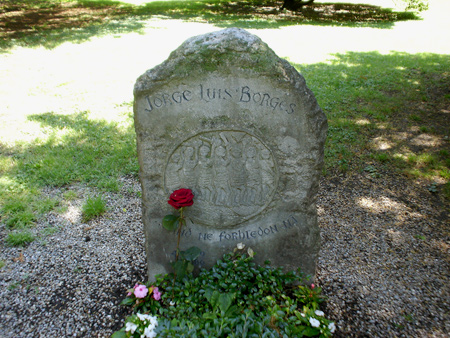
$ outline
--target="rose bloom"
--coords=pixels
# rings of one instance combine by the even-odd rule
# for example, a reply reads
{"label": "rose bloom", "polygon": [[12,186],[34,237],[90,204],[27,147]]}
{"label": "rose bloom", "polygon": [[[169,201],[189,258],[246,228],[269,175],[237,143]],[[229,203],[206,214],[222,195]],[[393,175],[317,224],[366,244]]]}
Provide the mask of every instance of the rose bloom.
{"label": "rose bloom", "polygon": [[191,190],[189,189],[179,189],[175,191],[174,191],[170,196],[168,203],[176,209],[193,205],[193,200],[194,196]]}
{"label": "rose bloom", "polygon": [[148,291],[147,287],[144,285],[140,285],[135,288],[134,293],[137,298],[143,298],[147,295]]}

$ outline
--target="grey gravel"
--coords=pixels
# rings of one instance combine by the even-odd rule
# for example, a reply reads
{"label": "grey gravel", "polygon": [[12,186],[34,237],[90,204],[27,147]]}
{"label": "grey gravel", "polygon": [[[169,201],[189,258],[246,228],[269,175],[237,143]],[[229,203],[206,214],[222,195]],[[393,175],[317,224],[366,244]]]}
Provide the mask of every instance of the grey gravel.
{"label": "grey gravel", "polygon": [[[384,173],[376,178],[364,173],[322,178],[318,201],[319,221],[322,231],[322,246],[318,266],[317,283],[328,297],[324,312],[337,323],[336,337],[449,337],[450,327],[450,255],[448,205],[421,185],[394,174]],[[2,223],[0,230],[1,250],[0,259],[6,263],[0,271],[0,337],[108,337],[122,326],[129,309],[119,306],[128,288],[146,279],[145,257],[139,193],[140,187],[135,177],[122,178],[123,186],[119,192],[102,194],[107,201],[108,211],[103,216],[86,223],[81,222],[81,206],[87,197],[99,193],[91,188],[76,186],[46,190],[45,194],[63,199],[63,193],[69,189],[78,192],[75,200],[62,202],[67,210],[50,213],[41,218],[33,230],[40,238],[24,248],[8,247],[3,244],[7,231]]]}

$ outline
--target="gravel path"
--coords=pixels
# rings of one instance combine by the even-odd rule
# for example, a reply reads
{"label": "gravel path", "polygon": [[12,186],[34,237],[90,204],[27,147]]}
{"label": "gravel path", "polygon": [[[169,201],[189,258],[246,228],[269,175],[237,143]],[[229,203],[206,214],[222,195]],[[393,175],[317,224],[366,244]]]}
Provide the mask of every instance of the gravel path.
{"label": "gravel path", "polygon": [[[318,200],[319,220],[322,231],[322,245],[317,280],[329,298],[324,312],[338,324],[337,337],[450,337],[450,244],[448,208],[424,187],[398,176],[383,172],[376,178],[364,173],[323,179]],[[105,194],[108,204],[108,212],[102,217],[85,224],[81,222],[80,208],[84,200],[96,192],[79,186],[69,187],[79,195],[75,201],[67,202],[67,210],[64,214],[50,213],[38,223],[34,230],[41,237],[26,248],[4,247],[6,232],[4,225],[0,227],[1,258],[6,264],[0,271],[0,337],[108,337],[122,325],[128,310],[118,305],[125,295],[125,289],[146,278],[142,225],[140,219],[140,186],[134,178],[124,178],[121,192]],[[61,196],[68,188],[47,190],[46,195]]]}

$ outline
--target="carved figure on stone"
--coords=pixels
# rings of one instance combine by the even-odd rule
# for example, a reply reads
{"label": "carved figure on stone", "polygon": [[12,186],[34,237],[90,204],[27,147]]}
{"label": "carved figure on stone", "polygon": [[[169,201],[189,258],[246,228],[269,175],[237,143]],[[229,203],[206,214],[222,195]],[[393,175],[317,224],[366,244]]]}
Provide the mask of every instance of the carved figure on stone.
{"label": "carved figure on stone", "polygon": [[251,146],[246,149],[246,159],[245,163],[247,180],[245,192],[244,203],[249,205],[261,203],[260,193],[261,179],[260,164],[257,157],[257,149],[253,146]]}
{"label": "carved figure on stone", "polygon": [[231,147],[231,160],[229,168],[229,177],[231,189],[231,206],[240,206],[244,199],[245,188],[246,182],[246,172],[245,163],[243,159],[243,155],[242,151],[241,146],[237,144],[233,144]]}
{"label": "carved figure on stone", "polygon": [[211,158],[211,147],[207,144],[203,144],[199,149],[198,169],[198,173],[197,188],[198,194],[197,199],[209,202],[213,200],[214,196],[213,181],[214,183],[213,170],[213,162]]}
{"label": "carved figure on stone", "polygon": [[186,187],[194,191],[194,187],[196,186],[196,176],[194,170],[198,162],[198,158],[196,150],[192,146],[188,146],[184,149],[183,156],[183,169],[182,167],[183,175],[183,181]]}
{"label": "carved figure on stone", "polygon": [[175,153],[171,156],[170,160],[170,164],[167,169],[168,169],[168,173],[167,173],[171,178],[170,187],[168,188],[172,191],[180,188],[184,184],[183,179],[184,174],[183,169],[183,165],[181,160],[181,156],[179,153]]}
{"label": "carved figure on stone", "polygon": [[168,192],[183,187],[191,189],[196,197],[196,204],[191,210],[192,218],[202,222],[219,227],[227,227],[261,211],[270,201],[276,188],[277,180],[277,171],[273,156],[269,149],[257,138],[246,132],[240,131],[220,130],[201,133],[187,139],[178,146],[169,157],[165,173],[165,186]]}
{"label": "carved figure on stone", "polygon": [[261,170],[260,172],[261,176],[261,192],[264,198],[269,194],[274,182],[275,171],[275,167],[271,157],[270,151],[266,148],[260,150],[260,162],[259,162]]}
{"label": "carved figure on stone", "polygon": [[214,203],[216,205],[227,205],[230,194],[230,187],[228,177],[228,173],[230,169],[228,167],[230,163],[230,159],[227,150],[224,146],[220,145],[215,148],[214,165],[214,184],[216,193]]}

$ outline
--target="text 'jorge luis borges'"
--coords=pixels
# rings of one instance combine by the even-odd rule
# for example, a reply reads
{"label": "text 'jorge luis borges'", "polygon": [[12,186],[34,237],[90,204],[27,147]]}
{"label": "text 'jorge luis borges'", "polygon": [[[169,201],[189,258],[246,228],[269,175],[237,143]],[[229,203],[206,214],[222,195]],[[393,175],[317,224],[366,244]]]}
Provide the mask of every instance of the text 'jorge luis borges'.
{"label": "text 'jorge luis borges'", "polygon": [[296,105],[268,92],[252,90],[249,86],[243,86],[235,89],[225,88],[211,88],[205,87],[202,83],[194,90],[179,90],[171,92],[158,93],[153,95],[145,96],[148,106],[145,110],[150,112],[156,109],[163,108],[186,103],[192,101],[207,103],[215,103],[227,100],[233,100],[240,103],[254,105],[254,106],[290,114],[294,113]]}

